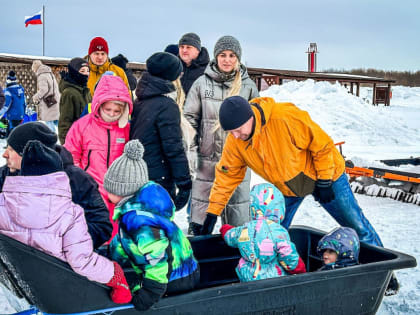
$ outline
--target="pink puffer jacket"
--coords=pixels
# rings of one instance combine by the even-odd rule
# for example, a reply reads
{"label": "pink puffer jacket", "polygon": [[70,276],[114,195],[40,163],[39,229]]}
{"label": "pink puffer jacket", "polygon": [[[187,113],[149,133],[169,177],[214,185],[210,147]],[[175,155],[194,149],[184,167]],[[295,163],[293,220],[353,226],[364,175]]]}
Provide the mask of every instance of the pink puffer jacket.
{"label": "pink puffer jacket", "polygon": [[97,254],[93,250],[93,243],[88,231],[83,209],[72,202],[72,196],[68,177],[64,171],[41,176],[20,176],[6,177],[2,192],[0,196],[0,233],[4,234],[19,241],[56,257],[68,263],[76,273],[86,276],[89,280],[107,284],[114,275],[114,267],[112,262],[106,258]]}
{"label": "pink puffer jacket", "polygon": [[92,112],[73,123],[66,137],[64,147],[71,152],[74,160],[74,164],[83,169],[93,177],[99,185],[99,189],[105,201],[107,200],[103,185],[104,176],[108,168],[116,158],[118,158],[123,152],[125,143],[129,141],[129,123],[123,128],[118,127],[118,121],[109,123],[104,121],[100,116],[99,111],[100,106],[107,101],[116,100],[129,103],[129,113],[131,114],[133,107],[132,100],[126,85],[120,77],[116,76],[106,75],[101,78],[96,89],[92,102]]}

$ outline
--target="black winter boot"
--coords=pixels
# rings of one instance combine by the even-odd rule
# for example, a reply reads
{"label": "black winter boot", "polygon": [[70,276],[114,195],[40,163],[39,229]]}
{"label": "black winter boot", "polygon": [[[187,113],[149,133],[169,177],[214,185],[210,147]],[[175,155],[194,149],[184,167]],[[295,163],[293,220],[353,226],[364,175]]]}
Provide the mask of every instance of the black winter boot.
{"label": "black winter boot", "polygon": [[390,296],[395,295],[398,293],[400,286],[398,281],[395,275],[395,273],[392,273],[390,280],[384,294],[386,296]]}

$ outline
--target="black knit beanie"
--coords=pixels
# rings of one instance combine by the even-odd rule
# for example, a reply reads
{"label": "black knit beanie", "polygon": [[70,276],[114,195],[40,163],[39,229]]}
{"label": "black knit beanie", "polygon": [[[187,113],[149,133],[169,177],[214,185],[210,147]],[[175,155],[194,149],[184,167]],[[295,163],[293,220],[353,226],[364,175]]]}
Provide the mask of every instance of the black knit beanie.
{"label": "black knit beanie", "polygon": [[124,55],[120,54],[119,54],[111,59],[112,63],[113,63],[124,70],[126,70],[126,66],[128,62],[128,60]]}
{"label": "black knit beanie", "polygon": [[253,115],[253,110],[252,112],[251,106],[243,97],[239,96],[233,96],[225,99],[221,105],[219,112],[219,119],[221,127],[226,131],[237,129],[250,119]]}
{"label": "black knit beanie", "polygon": [[173,81],[177,79],[181,73],[183,69],[180,59],[172,54],[164,52],[158,52],[149,57],[146,62],[147,70],[151,75],[159,77],[165,80]]}
{"label": "black knit beanie", "polygon": [[88,75],[81,74],[79,71],[83,66],[89,67],[88,62],[84,59],[77,57],[72,59],[68,65],[68,71],[69,75],[74,82],[79,85],[83,87],[85,87],[87,83],[88,79]]}
{"label": "black knit beanie", "polygon": [[63,171],[63,166],[62,161],[58,153],[52,149],[44,145],[38,140],[30,140],[26,145],[23,152],[21,170],[19,175],[26,176],[39,176],[61,171]]}
{"label": "black knit beanie", "polygon": [[165,48],[164,52],[170,53],[176,56],[178,56],[179,52],[179,46],[175,44],[171,44],[169,45]]}
{"label": "black knit beanie", "polygon": [[199,36],[197,34],[193,33],[187,33],[183,35],[179,41],[179,46],[182,45],[189,45],[194,47],[201,51],[201,40]]}
{"label": "black knit beanie", "polygon": [[10,70],[6,79],[6,85],[9,86],[17,83],[16,73],[12,70],[11,71]]}
{"label": "black knit beanie", "polygon": [[22,124],[13,129],[10,134],[8,138],[7,142],[21,157],[28,141],[33,140],[37,140],[50,148],[54,149],[57,142],[57,135],[47,127],[44,123],[38,122],[27,122],[29,123]]}
{"label": "black knit beanie", "polygon": [[82,67],[89,67],[89,66],[88,62],[85,59],[77,57],[72,59],[71,60],[69,64],[68,63],[68,68],[72,67],[71,68],[78,72]]}

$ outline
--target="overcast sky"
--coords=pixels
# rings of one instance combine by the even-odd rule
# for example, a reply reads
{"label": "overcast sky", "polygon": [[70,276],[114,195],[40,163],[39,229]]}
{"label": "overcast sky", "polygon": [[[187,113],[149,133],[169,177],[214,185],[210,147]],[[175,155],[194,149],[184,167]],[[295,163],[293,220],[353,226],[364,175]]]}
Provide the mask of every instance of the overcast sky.
{"label": "overcast sky", "polygon": [[74,1],[0,0],[0,53],[42,55],[42,25],[24,26],[24,17],[39,12],[44,4],[46,9],[46,42],[45,56],[68,57],[83,56],[87,53],[90,40],[96,36],[103,36],[108,42],[111,57],[119,53],[126,55],[130,61],[144,62],[152,53],[163,50],[167,44],[176,43],[184,33],[195,32],[201,37],[202,45],[207,47],[212,58],[214,44],[222,35],[233,35],[240,41],[243,52],[242,60],[247,66],[307,71],[307,50],[310,42],[316,42],[319,50],[317,70],[367,68],[404,71],[420,71],[420,0],[355,0],[351,1],[329,0],[274,0],[270,1],[258,0],[225,1],[217,0],[184,0],[180,1],[152,0],[104,0],[100,1],[78,0]]}

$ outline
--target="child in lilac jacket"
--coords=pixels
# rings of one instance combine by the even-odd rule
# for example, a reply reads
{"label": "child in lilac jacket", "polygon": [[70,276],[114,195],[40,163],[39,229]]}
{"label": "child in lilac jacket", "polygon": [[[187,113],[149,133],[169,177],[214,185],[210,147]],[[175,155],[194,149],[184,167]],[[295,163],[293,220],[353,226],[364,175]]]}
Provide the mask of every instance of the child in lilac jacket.
{"label": "child in lilac jacket", "polygon": [[68,263],[75,272],[86,277],[90,280],[105,284],[112,288],[111,297],[115,303],[128,303],[131,299],[131,294],[121,267],[117,264],[98,254],[93,251],[93,242],[88,231],[83,208],[73,203],[69,180],[63,169],[61,158],[55,151],[45,146],[40,142],[35,140],[28,142],[24,150],[22,158],[21,176],[7,176],[0,197],[0,233],[33,247]]}

